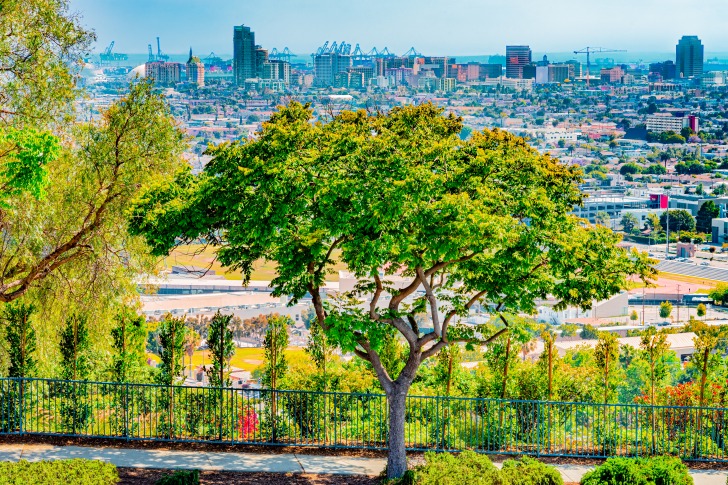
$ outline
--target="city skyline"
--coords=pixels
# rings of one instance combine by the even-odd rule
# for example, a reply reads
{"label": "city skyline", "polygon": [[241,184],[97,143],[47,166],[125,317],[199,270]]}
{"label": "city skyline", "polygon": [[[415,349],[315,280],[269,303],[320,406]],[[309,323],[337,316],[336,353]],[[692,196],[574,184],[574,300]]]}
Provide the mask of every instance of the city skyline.
{"label": "city skyline", "polygon": [[547,3],[523,0],[507,4],[457,0],[446,5],[428,0],[388,3],[380,0],[359,4],[320,0],[308,2],[304,8],[295,0],[276,0],[268,2],[217,0],[214,7],[189,0],[169,0],[113,2],[109,0],[70,0],[71,9],[83,16],[83,23],[95,29],[98,37],[94,50],[99,52],[113,40],[119,52],[145,53],[147,44],[155,44],[157,36],[161,37],[162,49],[169,54],[186,53],[191,45],[197,53],[232,54],[232,26],[244,24],[256,31],[256,44],[279,48],[288,47],[298,55],[308,55],[327,40],[360,43],[363,48],[386,47],[399,54],[414,46],[418,51],[434,55],[468,55],[504,54],[506,44],[530,45],[534,52],[566,53],[588,45],[625,49],[635,52],[674,53],[676,42],[684,35],[698,35],[704,43],[706,54],[728,52],[728,36],[719,19],[728,14],[728,3],[717,0],[708,0],[698,9],[687,9],[676,0],[635,2],[614,0],[608,9],[589,9],[576,0],[561,0]]}

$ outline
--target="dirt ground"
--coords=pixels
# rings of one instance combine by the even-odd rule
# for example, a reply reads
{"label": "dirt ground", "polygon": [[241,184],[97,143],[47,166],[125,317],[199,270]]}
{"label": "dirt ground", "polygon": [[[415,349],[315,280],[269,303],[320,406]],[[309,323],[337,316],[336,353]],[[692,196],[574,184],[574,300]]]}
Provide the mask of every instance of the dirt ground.
{"label": "dirt ground", "polygon": [[[327,475],[297,474],[263,473],[264,472],[248,473],[227,472],[219,471],[205,471],[200,473],[200,485],[229,485],[233,484],[248,485],[258,484],[277,485],[373,485],[380,483],[377,478],[361,476]],[[153,484],[164,475],[172,472],[168,470],[152,469],[118,468],[120,478],[119,485],[140,485]]]}

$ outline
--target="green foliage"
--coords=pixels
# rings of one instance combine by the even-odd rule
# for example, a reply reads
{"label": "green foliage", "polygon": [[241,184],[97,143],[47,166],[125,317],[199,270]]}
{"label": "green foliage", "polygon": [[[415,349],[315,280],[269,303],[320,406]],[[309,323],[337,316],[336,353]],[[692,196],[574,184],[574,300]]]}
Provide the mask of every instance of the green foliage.
{"label": "green foliage", "polygon": [[58,158],[60,150],[59,139],[51,134],[30,129],[18,130],[11,128],[4,129],[0,126],[0,149],[3,155],[0,156],[0,208],[9,208],[10,201],[25,193],[36,199],[41,199],[45,194],[45,188],[48,183],[48,176],[47,165]]}
{"label": "green foliage", "polygon": [[154,485],[199,485],[200,481],[199,474],[199,470],[176,470],[174,473],[165,475],[156,481]]}
{"label": "green foliage", "polygon": [[453,485],[466,483],[476,485],[563,485],[563,480],[559,471],[555,468],[528,457],[522,457],[516,460],[506,460],[503,464],[502,470],[498,470],[487,456],[470,451],[465,451],[457,455],[446,453],[436,454],[431,452],[425,453],[425,464],[419,466],[414,469],[412,474],[398,484],[406,484],[408,479],[412,484],[421,485]]}
{"label": "green foliage", "polygon": [[308,344],[305,349],[306,353],[311,357],[317,369],[322,375],[322,390],[327,392],[329,378],[327,371],[328,364],[332,359],[335,348],[330,342],[317,320],[314,319],[310,321],[310,331]]}
{"label": "green foliage", "polygon": [[230,385],[230,379],[224,375],[225,368],[228,367],[230,358],[234,355],[235,349],[233,342],[233,335],[230,326],[233,316],[231,315],[224,315],[217,311],[210,322],[207,339],[208,347],[211,355],[212,367],[208,372],[208,377],[210,381],[210,385],[214,387],[224,387]]}
{"label": "green foliage", "polygon": [[687,211],[683,209],[677,209],[663,212],[660,217],[660,225],[664,228],[668,227],[667,221],[669,217],[669,230],[672,232],[683,231],[694,232],[696,227],[696,222],[692,215]]}
{"label": "green foliage", "polygon": [[4,306],[0,319],[6,331],[7,347],[10,363],[8,371],[8,377],[33,377],[36,367],[36,361],[33,355],[36,349],[36,340],[34,328],[31,322],[31,318],[35,312],[35,308],[31,305],[15,302]]}
{"label": "green foliage", "polygon": [[0,484],[6,485],[23,485],[27,484],[40,485],[74,484],[95,485],[115,485],[119,479],[115,465],[96,460],[76,459],[69,460],[62,460],[31,462],[23,460],[16,462],[0,462]]}
{"label": "green foliage", "polygon": [[277,389],[278,384],[285,374],[287,370],[288,366],[285,353],[289,341],[288,332],[288,328],[292,323],[291,319],[287,316],[283,316],[276,314],[268,318],[269,326],[265,336],[263,344],[265,361],[263,375],[261,380],[263,385],[271,389]]}
{"label": "green foliage", "polygon": [[579,484],[583,485],[692,485],[693,481],[688,469],[678,457],[660,456],[652,458],[610,458],[583,477]]}
{"label": "green foliage", "polygon": [[66,324],[61,333],[60,352],[62,358],[61,363],[61,379],[70,380],[84,380],[88,379],[91,365],[89,359],[90,342],[86,315],[72,314],[66,320]]}
{"label": "green foliage", "polygon": [[659,313],[660,317],[665,319],[670,317],[672,313],[673,307],[673,305],[669,302],[665,301],[659,304]]}
{"label": "green foliage", "polygon": [[116,382],[133,382],[138,381],[140,371],[146,364],[145,348],[147,336],[146,320],[143,316],[139,315],[131,308],[123,307],[116,316],[116,325],[111,332],[114,353],[112,359],[112,379]]}
{"label": "green foliage", "polygon": [[173,385],[182,372],[182,358],[186,332],[186,326],[183,318],[178,318],[174,317],[170,314],[166,314],[159,326],[158,333],[161,348],[158,380],[160,384],[168,385]]}
{"label": "green foliage", "polygon": [[706,308],[705,304],[701,303],[697,306],[696,310],[697,316],[700,317],[704,317],[706,314],[707,309]]}
{"label": "green foliage", "polygon": [[633,310],[630,314],[630,320],[633,321],[637,321],[639,318],[639,316],[636,310]]}
{"label": "green foliage", "polygon": [[629,234],[633,232],[637,228],[639,228],[639,222],[634,214],[628,212],[624,214],[621,220],[621,224],[625,232]]}
{"label": "green foliage", "polygon": [[712,219],[719,217],[720,211],[719,207],[711,200],[709,200],[702,204],[698,212],[696,220],[696,230],[701,233],[712,233]]}
{"label": "green foliage", "polygon": [[600,332],[598,341],[594,350],[594,356],[595,362],[599,369],[602,377],[602,384],[604,400],[603,401],[605,404],[609,402],[609,396],[614,386],[613,382],[614,376],[614,370],[618,367],[619,348],[616,334],[605,332]]}
{"label": "green foliage", "polygon": [[594,340],[599,338],[599,333],[597,329],[593,326],[588,324],[585,324],[580,332],[580,338],[587,340]]}
{"label": "green foliage", "polygon": [[0,19],[7,32],[0,40],[0,68],[3,73],[3,95],[0,99],[0,124],[12,124],[18,127],[22,126],[41,127],[62,125],[67,119],[77,94],[76,87],[75,70],[81,62],[95,36],[82,27],[80,18],[69,10],[69,2],[64,0],[3,1]]}

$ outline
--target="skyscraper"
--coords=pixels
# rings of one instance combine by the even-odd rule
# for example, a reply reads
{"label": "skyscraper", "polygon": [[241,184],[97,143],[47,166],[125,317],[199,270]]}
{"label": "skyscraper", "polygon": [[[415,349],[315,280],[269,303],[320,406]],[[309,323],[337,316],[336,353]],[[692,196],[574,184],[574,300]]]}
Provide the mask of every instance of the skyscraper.
{"label": "skyscraper", "polygon": [[233,72],[235,84],[240,85],[244,85],[246,79],[252,78],[256,77],[256,58],[254,32],[248,27],[242,25],[234,27],[233,48]]}
{"label": "skyscraper", "polygon": [[678,76],[686,78],[703,75],[704,47],[697,36],[683,36],[678,43],[676,47],[676,70]]}
{"label": "skyscraper", "polygon": [[532,52],[529,46],[506,46],[506,77],[508,78],[523,79],[523,70],[524,66],[530,65],[532,61]]}
{"label": "skyscraper", "polygon": [[187,82],[194,84],[200,87],[204,86],[204,65],[198,56],[193,56],[191,47],[190,50],[189,58],[186,64]]}

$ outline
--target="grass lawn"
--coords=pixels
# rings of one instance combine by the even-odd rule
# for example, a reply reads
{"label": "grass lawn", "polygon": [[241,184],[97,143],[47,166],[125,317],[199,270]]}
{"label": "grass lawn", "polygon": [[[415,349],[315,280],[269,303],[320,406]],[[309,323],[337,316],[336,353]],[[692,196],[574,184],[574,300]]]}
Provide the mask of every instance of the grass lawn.
{"label": "grass lawn", "polygon": [[[195,245],[184,245],[177,248],[168,256],[163,261],[162,265],[164,269],[171,269],[173,265],[186,266],[193,266],[205,268],[209,268],[229,280],[242,280],[242,275],[240,271],[230,271],[224,268],[216,259],[215,252],[217,249],[211,246]],[[275,264],[262,261],[257,261],[254,265],[254,269],[251,276],[251,280],[268,281],[272,280],[277,274]],[[346,268],[343,264],[337,263],[334,267],[334,272],[327,275],[327,281],[339,281],[338,271]],[[334,259],[338,254],[334,252]]]}
{"label": "grass lawn", "polygon": [[[235,348],[235,354],[231,360],[231,366],[237,368],[252,372],[256,368],[263,364],[264,358],[264,348]],[[210,352],[197,350],[192,358],[192,364],[196,366],[203,363],[210,364]],[[305,356],[304,348],[293,347],[286,350],[286,354],[289,359],[294,358]],[[158,356],[151,354],[146,355],[156,362],[160,362]],[[189,357],[185,354],[184,359],[185,365],[189,365]]]}

